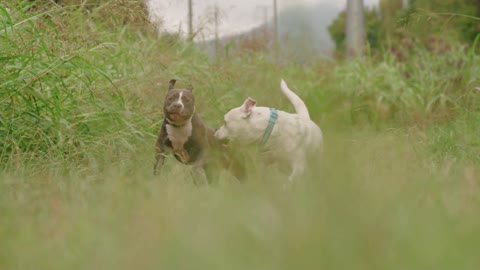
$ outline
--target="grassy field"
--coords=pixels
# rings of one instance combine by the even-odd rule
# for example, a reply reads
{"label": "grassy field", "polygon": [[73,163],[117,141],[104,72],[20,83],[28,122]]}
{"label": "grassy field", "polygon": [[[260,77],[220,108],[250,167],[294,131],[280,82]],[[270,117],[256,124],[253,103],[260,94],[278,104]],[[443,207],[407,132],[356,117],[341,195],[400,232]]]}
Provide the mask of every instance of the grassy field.
{"label": "grassy field", "polygon": [[[369,57],[347,62],[325,63],[317,59],[299,66],[287,58],[274,63],[266,54],[238,52],[217,61],[208,58],[191,45],[169,39],[159,39],[154,35],[114,20],[100,23],[95,9],[88,17],[77,8],[35,9],[27,0],[20,9],[11,4],[0,5],[0,258],[0,269],[367,269],[479,269],[480,239],[480,92],[474,89],[480,85],[480,56],[459,44],[440,56],[419,47],[408,61],[397,62],[386,52],[383,58]],[[312,167],[306,176],[289,189],[282,188],[284,179],[275,168],[261,166],[250,154],[249,180],[243,184],[236,183],[225,171],[216,186],[195,186],[187,169],[169,157],[161,177],[152,177],[153,147],[161,119],[162,100],[170,78],[178,78],[180,86],[192,83],[197,99],[197,110],[209,125],[218,128],[225,112],[241,103],[249,95],[261,104],[289,111],[294,110],[280,93],[279,85],[281,77],[306,101],[313,119],[324,129],[326,151],[323,162]]]}

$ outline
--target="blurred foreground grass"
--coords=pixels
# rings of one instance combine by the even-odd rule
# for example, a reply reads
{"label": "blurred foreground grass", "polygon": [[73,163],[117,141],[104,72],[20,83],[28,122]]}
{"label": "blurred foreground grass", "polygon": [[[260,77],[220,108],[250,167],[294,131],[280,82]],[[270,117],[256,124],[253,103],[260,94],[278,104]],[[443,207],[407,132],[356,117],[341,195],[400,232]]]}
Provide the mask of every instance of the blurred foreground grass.
{"label": "blurred foreground grass", "polygon": [[246,185],[224,180],[216,187],[197,187],[191,183],[188,173],[171,159],[161,180],[152,178],[149,165],[139,161],[136,155],[128,158],[132,171],[116,164],[97,174],[60,176],[39,174],[27,177],[4,174],[1,183],[1,212],[0,229],[3,269],[276,269],[316,269],[320,268],[377,269],[475,269],[480,263],[478,256],[480,219],[478,215],[479,207],[478,167],[450,163],[441,165],[425,157],[420,146],[410,138],[393,131],[379,133],[361,132],[355,135],[327,133],[328,142],[325,160],[292,188],[284,189],[281,180],[275,172],[254,171]]}
{"label": "blurred foreground grass", "polygon": [[[477,54],[458,46],[442,56],[421,50],[406,63],[397,63],[387,53],[383,62],[366,59],[334,64],[317,61],[300,66],[286,59],[274,64],[266,55],[245,53],[213,62],[189,44],[163,39],[123,24],[105,26],[95,20],[95,9],[90,17],[81,12],[64,8],[34,11],[27,0],[20,9],[13,4],[1,6],[0,73],[0,163],[0,269],[380,269],[478,269],[480,262],[477,252],[480,247],[479,187],[480,117],[478,92],[480,68]],[[155,179],[151,174],[153,146],[161,117],[161,105],[168,81],[172,76],[195,87],[197,110],[210,126],[217,127],[226,111],[251,96],[261,104],[291,111],[291,107],[278,90],[281,77],[305,100],[314,119],[325,132],[326,151],[323,162],[312,167],[308,174],[291,188],[283,188],[283,178],[273,167],[251,166],[248,183],[238,184],[225,171],[218,185],[213,187],[193,186],[188,170],[169,158],[162,176]],[[258,164],[253,155],[249,163]]]}

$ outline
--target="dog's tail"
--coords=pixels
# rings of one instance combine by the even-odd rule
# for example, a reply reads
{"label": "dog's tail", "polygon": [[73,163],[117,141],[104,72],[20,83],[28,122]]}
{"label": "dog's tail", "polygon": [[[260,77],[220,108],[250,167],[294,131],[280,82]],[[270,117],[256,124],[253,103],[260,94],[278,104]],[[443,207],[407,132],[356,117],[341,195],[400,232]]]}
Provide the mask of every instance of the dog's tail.
{"label": "dog's tail", "polygon": [[305,119],[310,119],[309,113],[307,108],[305,104],[294,92],[290,90],[284,80],[282,78],[281,83],[281,89],[284,94],[289,100],[294,107],[295,109],[297,114],[301,117]]}

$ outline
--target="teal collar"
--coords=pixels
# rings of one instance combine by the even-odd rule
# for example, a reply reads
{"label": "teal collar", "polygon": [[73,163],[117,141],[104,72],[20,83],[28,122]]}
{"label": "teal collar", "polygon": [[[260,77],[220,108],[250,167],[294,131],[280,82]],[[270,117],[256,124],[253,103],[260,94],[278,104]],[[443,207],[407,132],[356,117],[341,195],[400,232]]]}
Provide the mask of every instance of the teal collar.
{"label": "teal collar", "polygon": [[261,146],[265,145],[268,140],[270,137],[273,129],[275,125],[276,121],[278,117],[278,112],[277,110],[273,108],[269,108],[270,110],[270,116],[267,128],[265,129],[260,145]]}

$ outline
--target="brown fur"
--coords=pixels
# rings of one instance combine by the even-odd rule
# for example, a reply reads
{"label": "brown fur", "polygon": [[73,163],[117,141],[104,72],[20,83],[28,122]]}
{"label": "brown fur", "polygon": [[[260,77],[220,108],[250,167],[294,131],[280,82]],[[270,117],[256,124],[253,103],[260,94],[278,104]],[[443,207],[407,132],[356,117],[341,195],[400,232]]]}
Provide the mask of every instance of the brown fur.
{"label": "brown fur", "polygon": [[[171,80],[167,94],[164,103],[164,119],[155,146],[155,156],[154,173],[156,176],[164,163],[165,156],[170,153],[173,153],[176,159],[181,163],[194,166],[195,178],[198,179],[198,170],[203,169],[209,182],[213,181],[213,173],[221,167],[231,170],[237,179],[243,180],[245,173],[245,169],[229,152],[220,142],[215,139],[213,129],[209,128],[195,112],[194,97],[191,88],[187,89],[174,89],[175,80]],[[191,133],[187,140],[181,145],[170,139],[168,129],[173,130],[182,128],[191,123]],[[179,97],[182,92],[182,101],[184,105],[183,111],[179,110],[178,106],[172,105]],[[182,119],[175,121],[170,118],[174,114],[180,115]]]}

